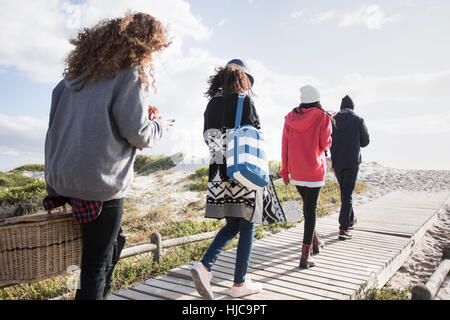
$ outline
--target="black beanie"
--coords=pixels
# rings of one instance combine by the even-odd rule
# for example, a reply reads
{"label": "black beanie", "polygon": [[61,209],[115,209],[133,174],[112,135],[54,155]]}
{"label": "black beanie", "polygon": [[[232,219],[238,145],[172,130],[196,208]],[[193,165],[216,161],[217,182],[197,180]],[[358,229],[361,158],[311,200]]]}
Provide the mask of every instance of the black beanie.
{"label": "black beanie", "polygon": [[343,110],[344,108],[348,108],[353,110],[354,109],[354,105],[352,100],[347,94],[342,100],[340,109]]}

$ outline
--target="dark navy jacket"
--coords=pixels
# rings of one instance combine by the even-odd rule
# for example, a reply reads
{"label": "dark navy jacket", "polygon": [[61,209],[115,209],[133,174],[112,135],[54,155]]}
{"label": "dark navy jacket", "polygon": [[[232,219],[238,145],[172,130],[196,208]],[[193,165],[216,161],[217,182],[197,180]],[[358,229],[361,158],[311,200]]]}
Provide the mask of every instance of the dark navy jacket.
{"label": "dark navy jacket", "polygon": [[333,167],[338,168],[357,168],[361,162],[361,155],[360,148],[365,147],[370,143],[369,134],[366,126],[364,120],[360,117],[351,109],[345,108],[335,115],[336,124],[333,125],[332,138],[331,155]]}

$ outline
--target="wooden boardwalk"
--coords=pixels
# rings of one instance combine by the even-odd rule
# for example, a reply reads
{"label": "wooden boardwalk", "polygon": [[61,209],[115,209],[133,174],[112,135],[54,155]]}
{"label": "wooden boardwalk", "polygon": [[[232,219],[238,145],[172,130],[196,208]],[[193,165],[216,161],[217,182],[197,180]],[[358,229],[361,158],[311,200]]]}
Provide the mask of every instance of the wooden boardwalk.
{"label": "wooden boardwalk", "polygon": [[[303,224],[254,242],[248,275],[253,281],[263,283],[265,289],[258,294],[244,297],[243,300],[331,300],[358,299],[362,291],[369,288],[382,288],[408,257],[416,241],[421,238],[437,217],[438,210],[443,210],[449,199],[450,193],[394,192],[367,204],[354,209],[359,221],[353,232],[353,240],[338,241],[338,217],[336,213],[317,220],[316,230],[324,238],[325,248],[319,255],[315,256],[316,266],[307,270],[298,268],[303,232]],[[190,275],[190,265],[185,265],[169,270],[168,274],[116,292],[109,296],[110,300],[196,300],[202,299],[197,292]],[[212,270],[212,287],[217,300],[231,299],[227,292],[232,285],[236,248],[222,253]]]}

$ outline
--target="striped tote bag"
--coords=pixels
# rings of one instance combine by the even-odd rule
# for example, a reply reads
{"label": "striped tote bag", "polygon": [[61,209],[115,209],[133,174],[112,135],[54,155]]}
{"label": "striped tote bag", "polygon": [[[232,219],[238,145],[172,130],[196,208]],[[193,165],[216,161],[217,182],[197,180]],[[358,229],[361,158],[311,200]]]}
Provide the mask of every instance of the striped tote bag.
{"label": "striped tote bag", "polygon": [[264,188],[269,182],[269,170],[266,152],[266,145],[262,135],[256,128],[250,125],[245,125],[241,126],[243,104],[246,94],[239,94],[235,123],[235,127],[231,130],[228,138],[227,153],[227,175],[251,190],[256,190]]}

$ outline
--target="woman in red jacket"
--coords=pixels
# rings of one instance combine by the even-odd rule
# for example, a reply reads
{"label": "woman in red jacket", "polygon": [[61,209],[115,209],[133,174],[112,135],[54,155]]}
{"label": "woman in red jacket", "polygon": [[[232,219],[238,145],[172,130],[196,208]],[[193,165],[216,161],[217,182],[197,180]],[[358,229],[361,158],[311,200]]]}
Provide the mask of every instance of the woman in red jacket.
{"label": "woman in red jacket", "polygon": [[311,255],[311,245],[313,245],[313,254],[318,253],[323,245],[315,232],[317,202],[321,188],[324,184],[326,169],[326,162],[324,151],[329,149],[331,145],[331,123],[330,116],[322,107],[320,103],[320,93],[313,87],[308,85],[301,88],[301,104],[290,112],[285,118],[282,142],[282,167],[280,174],[286,186],[290,182],[295,185],[303,200],[304,219],[305,223],[300,268],[308,268],[315,265]]}

